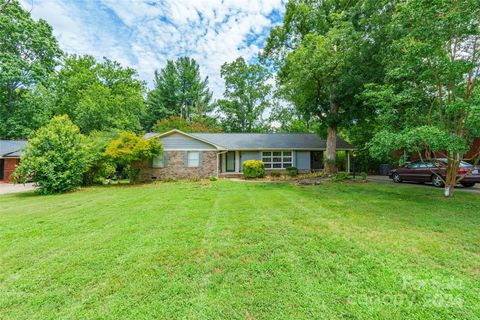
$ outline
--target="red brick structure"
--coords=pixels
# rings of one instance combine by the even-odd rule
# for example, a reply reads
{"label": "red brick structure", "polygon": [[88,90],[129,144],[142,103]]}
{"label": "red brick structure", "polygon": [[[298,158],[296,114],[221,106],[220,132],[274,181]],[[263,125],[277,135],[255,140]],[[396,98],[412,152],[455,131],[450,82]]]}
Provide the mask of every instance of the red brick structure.
{"label": "red brick structure", "polygon": [[3,159],[3,168],[4,166],[3,175],[3,182],[11,182],[11,177],[17,165],[19,164],[20,160],[19,158],[5,158],[7,159]]}
{"label": "red brick structure", "polygon": [[11,182],[13,172],[14,172],[16,167],[19,163],[21,158],[23,155],[23,151],[26,147],[28,143],[26,140],[0,140],[0,182]]}
{"label": "red brick structure", "polygon": [[472,146],[468,153],[466,154],[464,158],[467,159],[471,159],[472,157],[479,156],[478,154],[480,151],[480,137],[478,137],[474,139]]}

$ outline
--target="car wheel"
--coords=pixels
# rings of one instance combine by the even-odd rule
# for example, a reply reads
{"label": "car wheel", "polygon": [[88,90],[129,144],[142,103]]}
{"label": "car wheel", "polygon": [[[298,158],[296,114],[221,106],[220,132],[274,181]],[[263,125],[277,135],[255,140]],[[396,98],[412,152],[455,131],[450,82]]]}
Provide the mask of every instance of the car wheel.
{"label": "car wheel", "polygon": [[432,184],[436,187],[443,187],[444,185],[444,184],[441,178],[440,177],[436,175],[432,175],[431,180]]}
{"label": "car wheel", "polygon": [[398,173],[394,173],[392,177],[393,181],[393,182],[397,183],[401,183],[402,181],[402,180]]}
{"label": "car wheel", "polygon": [[464,187],[469,188],[475,186],[475,183],[469,182],[461,182],[461,185]]}

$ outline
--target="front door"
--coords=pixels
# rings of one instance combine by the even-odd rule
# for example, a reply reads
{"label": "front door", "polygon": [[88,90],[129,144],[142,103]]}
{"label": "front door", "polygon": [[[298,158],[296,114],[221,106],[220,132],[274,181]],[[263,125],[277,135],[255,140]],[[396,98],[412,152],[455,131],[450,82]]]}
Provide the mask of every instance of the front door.
{"label": "front door", "polygon": [[4,159],[0,159],[0,180],[1,182],[4,178]]}
{"label": "front door", "polygon": [[226,171],[229,172],[234,172],[235,170],[235,153],[234,151],[230,151],[226,153]]}
{"label": "front door", "polygon": [[319,170],[323,168],[323,151],[311,151],[311,169],[314,170]]}

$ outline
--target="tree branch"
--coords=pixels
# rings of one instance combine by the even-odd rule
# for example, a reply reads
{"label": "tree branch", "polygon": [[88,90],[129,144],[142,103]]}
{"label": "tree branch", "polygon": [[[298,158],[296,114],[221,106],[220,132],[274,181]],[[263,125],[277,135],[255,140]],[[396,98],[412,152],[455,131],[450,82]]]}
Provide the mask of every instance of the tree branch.
{"label": "tree branch", "polygon": [[4,4],[0,6],[0,13],[4,10],[11,1],[12,0],[5,0],[5,3]]}

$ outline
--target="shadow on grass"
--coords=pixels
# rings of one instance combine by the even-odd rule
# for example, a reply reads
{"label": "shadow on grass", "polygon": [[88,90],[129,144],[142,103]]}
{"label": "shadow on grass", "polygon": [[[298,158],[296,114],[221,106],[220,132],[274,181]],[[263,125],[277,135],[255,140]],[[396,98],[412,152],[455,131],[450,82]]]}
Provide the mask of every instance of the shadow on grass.
{"label": "shadow on grass", "polygon": [[38,193],[33,190],[29,190],[31,191],[26,191],[11,193],[5,195],[9,197],[10,198],[16,198],[20,199],[38,197],[42,195]]}

